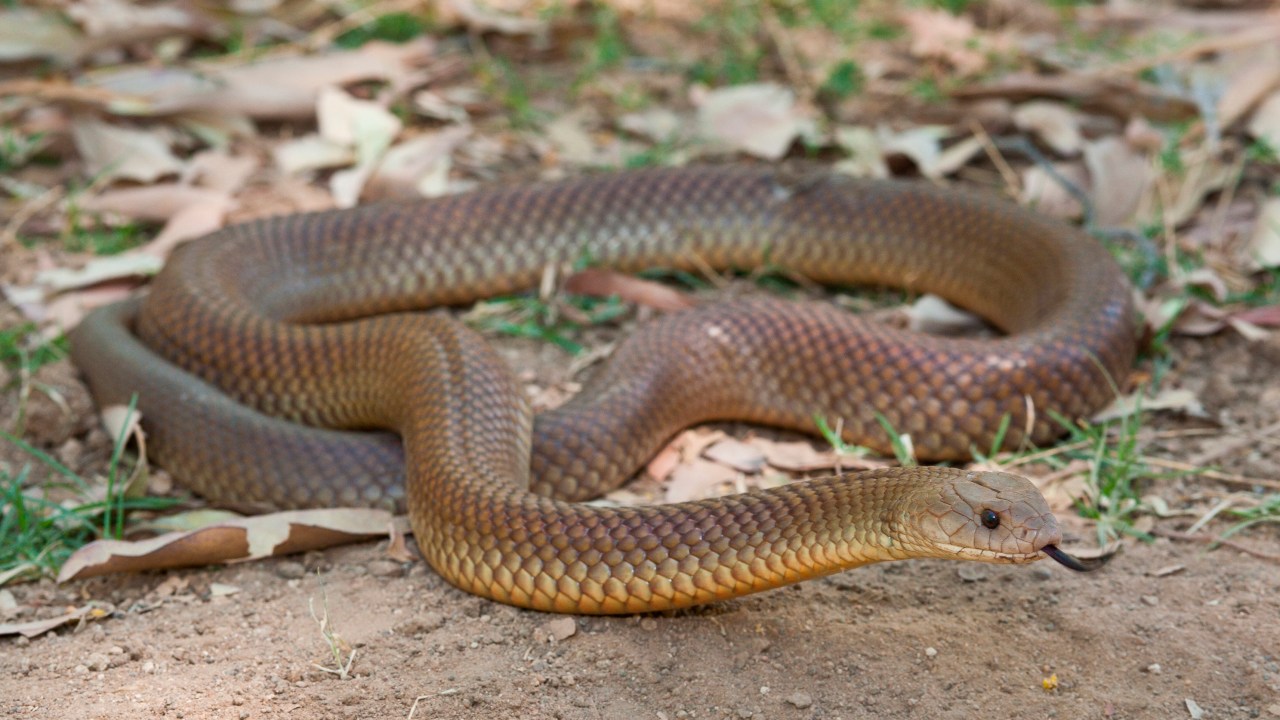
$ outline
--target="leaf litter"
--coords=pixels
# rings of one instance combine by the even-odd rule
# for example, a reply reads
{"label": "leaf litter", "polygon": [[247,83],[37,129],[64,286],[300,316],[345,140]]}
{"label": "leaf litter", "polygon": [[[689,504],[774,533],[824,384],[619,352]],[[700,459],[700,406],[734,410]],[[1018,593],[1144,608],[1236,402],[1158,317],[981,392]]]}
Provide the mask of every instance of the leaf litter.
{"label": "leaf litter", "polygon": [[[1152,57],[1112,54],[1052,44],[1016,25],[975,23],[973,15],[914,9],[885,19],[898,35],[862,38],[849,56],[823,50],[846,45],[838,28],[767,17],[760,27],[778,66],[737,81],[734,68],[710,69],[695,81],[657,65],[608,64],[574,96],[521,87],[520,69],[501,56],[553,58],[564,22],[524,10],[458,1],[443,3],[434,33],[397,45],[374,40],[353,49],[306,39],[327,37],[305,19],[260,54],[193,52],[226,35],[228,16],[210,17],[179,3],[69,2],[64,10],[9,8],[0,11],[0,28],[24,27],[28,33],[0,32],[0,63],[52,62],[52,72],[0,74],[5,130],[32,142],[29,154],[15,146],[5,188],[48,187],[76,184],[77,190],[32,212],[13,227],[15,237],[60,239],[86,230],[77,218],[89,212],[102,229],[136,221],[160,226],[151,241],[103,260],[80,250],[28,250],[11,241],[2,245],[4,291],[31,320],[70,327],[89,306],[115,299],[153,272],[173,247],[231,221],[300,207],[345,207],[370,199],[428,197],[467,189],[511,169],[528,177],[555,177],[604,166],[743,158],[795,160],[809,153],[832,159],[837,170],[864,177],[918,175],[937,183],[979,182],[1053,215],[1088,218],[1094,229],[1139,232],[1159,226],[1166,254],[1177,257],[1201,231],[1194,252],[1222,259],[1227,272],[1174,274],[1141,290],[1149,300],[1201,291],[1168,320],[1172,332],[1194,337],[1236,331],[1258,345],[1273,341],[1277,299],[1251,306],[1234,299],[1280,263],[1280,210],[1264,177],[1240,157],[1280,147],[1280,91],[1265,39],[1279,37],[1267,17],[1221,11],[1159,14],[1131,6],[1079,8],[1080,26],[1125,26],[1140,32],[1183,33],[1180,46]],[[673,501],[769,485],[779,478],[887,464],[876,458],[849,457],[812,441],[757,433],[742,438],[690,430],[650,462],[647,474],[662,485],[658,500]],[[597,275],[586,294],[620,295],[628,303],[669,311],[691,302],[686,295],[665,293],[645,281]],[[657,15],[643,18],[620,2],[617,11],[637,36],[648,22],[666,23],[671,38],[699,37],[682,4],[650,3]],[[1129,407],[1197,416],[1203,399],[1190,389],[1173,386]],[[1227,192],[1243,210],[1243,231],[1206,233],[1196,227]],[[1064,511],[1083,493],[1078,465],[1046,491]],[[441,41],[461,34],[479,42],[459,73],[455,46]],[[234,3],[228,12],[248,28],[268,27],[267,16],[244,12]],[[998,141],[1014,134],[1027,138],[1037,154],[1010,152]],[[680,52],[699,60],[711,44],[686,42]],[[915,306],[928,325],[945,311]],[[29,160],[37,157],[62,163],[56,172]],[[1062,30],[1056,16],[1027,20]],[[516,126],[516,116],[527,116],[538,131]],[[859,90],[841,91],[836,70]],[[284,520],[266,516],[275,533]]]}

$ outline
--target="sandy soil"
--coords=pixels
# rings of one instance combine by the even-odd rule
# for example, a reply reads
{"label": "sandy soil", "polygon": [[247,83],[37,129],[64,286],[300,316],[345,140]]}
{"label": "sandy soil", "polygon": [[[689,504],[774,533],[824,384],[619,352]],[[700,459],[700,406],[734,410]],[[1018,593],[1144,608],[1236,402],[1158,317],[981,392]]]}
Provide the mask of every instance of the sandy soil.
{"label": "sandy soil", "polygon": [[[425,564],[388,561],[383,542],[241,566],[106,578],[59,586],[45,582],[14,587],[13,621],[51,616],[89,601],[109,603],[109,617],[33,639],[0,639],[0,698],[7,716],[50,718],[370,718],[847,718],[1280,718],[1280,575],[1275,564],[1227,548],[1209,552],[1199,543],[1162,538],[1151,544],[1133,542],[1102,572],[1079,576],[1049,563],[1015,567],[926,562],[881,565],[694,611],[634,617],[562,619],[479,600],[445,585]],[[1267,478],[1280,476],[1280,446],[1255,434],[1280,419],[1280,340],[1256,345],[1225,336],[1180,344],[1172,382],[1198,392],[1214,420],[1211,435],[1153,442],[1148,449],[1182,461],[1213,455],[1225,471]],[[64,420],[62,447],[92,465],[101,443],[69,369],[62,364],[42,370],[65,391],[80,416]],[[327,601],[330,626],[356,653],[349,680],[315,669],[334,662],[310,607]],[[1149,489],[1177,509],[1234,489],[1204,479],[1155,482]],[[543,377],[565,364],[549,350],[509,342],[508,355]],[[1280,533],[1264,528],[1243,535],[1244,544],[1275,554]],[[1157,531],[1184,529],[1194,517],[1158,521]],[[1092,532],[1080,520],[1066,519],[1078,542]],[[1156,428],[1188,428],[1191,422],[1165,416]]]}

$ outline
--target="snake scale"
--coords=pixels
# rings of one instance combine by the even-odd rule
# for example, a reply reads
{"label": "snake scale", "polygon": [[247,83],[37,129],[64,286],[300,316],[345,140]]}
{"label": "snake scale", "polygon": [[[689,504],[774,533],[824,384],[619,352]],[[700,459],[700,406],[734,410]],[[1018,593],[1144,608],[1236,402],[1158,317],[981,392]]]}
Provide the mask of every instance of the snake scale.
{"label": "snake scale", "polygon": [[[1002,417],[1010,417],[1005,446],[1046,442],[1060,432],[1050,416],[1081,417],[1107,403],[1135,357],[1134,316],[1128,283],[1103,246],[1074,228],[983,194],[764,167],[710,166],[623,172],[550,182],[497,186],[444,198],[264,219],[223,229],[180,248],[153,282],[148,296],[95,312],[72,334],[72,351],[100,404],[122,403],[137,392],[153,457],[195,490],[215,500],[289,507],[353,504],[406,506],[424,558],[451,584],[498,601],[552,612],[619,613],[677,608],[732,597],[883,560],[936,557],[1020,563],[1048,556],[1080,569],[1058,546],[1062,535],[1045,501],[1027,480],[1007,474],[932,467],[895,468],[820,479],[704,501],[627,509],[580,503],[626,480],[679,429],[695,423],[730,419],[813,432],[815,415],[842,419],[845,438],[884,451],[891,445],[876,413],[911,438],[922,460],[958,459],[993,444]],[[513,372],[482,339],[440,309],[535,286],[546,266],[584,259],[627,272],[653,267],[689,270],[774,267],[826,284],[884,284],[941,295],[986,318],[1006,335],[984,340],[919,335],[861,319],[828,304],[749,298],[705,305],[642,325],[568,404],[534,418]]]}

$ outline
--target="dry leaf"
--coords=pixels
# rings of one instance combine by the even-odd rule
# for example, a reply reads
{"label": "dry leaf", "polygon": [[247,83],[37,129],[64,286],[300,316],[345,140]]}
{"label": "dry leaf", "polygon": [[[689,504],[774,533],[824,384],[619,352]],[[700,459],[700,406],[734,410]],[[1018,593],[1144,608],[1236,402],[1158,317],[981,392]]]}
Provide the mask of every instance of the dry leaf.
{"label": "dry leaf", "polygon": [[0,624],[0,636],[19,634],[29,638],[38,636],[44,633],[70,623],[77,623],[86,618],[97,618],[104,617],[109,614],[108,610],[96,604],[89,604],[76,609],[55,618],[18,623],[8,623]]}
{"label": "dry leaf", "polygon": [[385,153],[365,187],[364,196],[371,199],[422,197],[435,197],[456,191],[457,186],[449,182],[449,172],[452,166],[452,154],[472,134],[471,126],[463,125],[423,134],[395,145]]}
{"label": "dry leaf", "polygon": [[32,8],[12,7],[0,11],[0,62],[41,58],[46,58],[62,64],[69,64],[79,56],[82,39],[78,33],[64,22],[57,12]]}
{"label": "dry leaf", "polygon": [[93,258],[80,269],[57,268],[41,271],[36,276],[36,283],[54,293],[91,286],[113,280],[152,276],[163,266],[163,259],[152,255],[135,251],[119,255]]}
{"label": "dry leaf", "polygon": [[564,282],[564,290],[570,293],[595,297],[618,297],[627,302],[668,311],[676,311],[690,308],[697,304],[692,296],[660,283],[601,268],[590,268],[573,274]]}
{"label": "dry leaf", "polygon": [[[1022,191],[1019,198],[1021,203],[1033,208],[1040,213],[1063,219],[1077,219],[1083,214],[1083,207],[1078,199],[1060,181],[1039,165],[1032,165],[1025,170],[1022,177]],[[1089,179],[1087,171],[1082,162],[1054,163],[1053,169],[1066,180],[1087,193],[1089,189]]]}
{"label": "dry leaf", "polygon": [[1275,92],[1262,102],[1253,115],[1248,124],[1247,129],[1251,136],[1264,141],[1272,148],[1280,148],[1280,92]]}
{"label": "dry leaf", "polygon": [[847,153],[847,157],[835,165],[835,171],[856,177],[875,178],[885,178],[889,176],[889,169],[885,159],[886,153],[878,133],[866,127],[858,126],[842,126],[835,129],[834,137],[836,144]]}
{"label": "dry leaf", "polygon": [[750,438],[747,442],[759,448],[763,453],[769,465],[778,469],[799,472],[831,469],[844,465],[847,458],[842,458],[833,450],[818,450],[808,441],[773,441],[762,438]]}
{"label": "dry leaf", "polygon": [[665,502],[672,503],[704,499],[722,494],[720,489],[723,484],[732,482],[739,477],[738,472],[726,466],[700,459],[694,459],[675,468],[666,487]]}
{"label": "dry leaf", "polygon": [[1134,217],[1152,181],[1153,171],[1147,158],[1136,152],[1118,137],[1107,137],[1086,144],[1084,150],[1084,160],[1090,175],[1092,187],[1092,198],[1095,212],[1094,223],[1100,226],[1120,226],[1126,224]]}
{"label": "dry leaf", "polygon": [[209,150],[195,154],[188,163],[187,171],[182,179],[185,184],[195,185],[222,193],[228,196],[233,196],[241,190],[250,177],[260,166],[259,159],[249,155],[234,156],[220,150]]}
{"label": "dry leaf", "polygon": [[642,112],[625,114],[618,119],[618,126],[623,130],[656,142],[665,143],[672,142],[682,139],[689,124],[687,119],[666,108],[651,108]]}
{"label": "dry leaf", "polygon": [[955,307],[939,296],[931,294],[924,294],[906,310],[909,321],[908,326],[911,330],[938,335],[971,335],[985,330],[987,326],[981,317]]}
{"label": "dry leaf", "polygon": [[1083,145],[1083,138],[1080,131],[1078,114],[1073,109],[1062,103],[1046,101],[1034,101],[1021,104],[1014,109],[1012,117],[1016,126],[1020,129],[1035,135],[1061,156],[1071,157],[1079,153]]}
{"label": "dry leaf", "polygon": [[355,162],[356,154],[353,148],[324,138],[317,134],[304,136],[275,146],[272,151],[274,162],[281,172],[292,175],[322,169],[347,166]]}
{"label": "dry leaf", "polygon": [[698,107],[699,135],[710,142],[765,159],[776,160],[784,156],[796,138],[813,130],[812,120],[797,105],[795,95],[790,89],[771,83],[761,83],[729,87],[695,94],[694,100]]}
{"label": "dry leaf", "polygon": [[106,178],[120,178],[150,183],[166,175],[180,173],[185,165],[170,150],[166,133],[129,129],[93,120],[79,120],[73,124],[72,131],[77,149],[84,160],[89,174]]}
{"label": "dry leaf", "polygon": [[319,132],[322,137],[334,143],[355,147],[358,164],[370,164],[381,158],[403,127],[403,122],[379,103],[358,99],[337,88],[324,88],[319,94],[316,111]]}
{"label": "dry leaf", "polygon": [[1118,418],[1130,416],[1140,408],[1145,411],[1170,410],[1181,412],[1198,417],[1206,417],[1203,405],[1193,391],[1181,388],[1169,388],[1160,391],[1154,396],[1147,396],[1140,391],[1118,398],[1107,407],[1097,413],[1091,418],[1091,422],[1102,423]]}
{"label": "dry leaf", "polygon": [[973,74],[984,69],[987,63],[985,55],[973,47],[976,41],[974,23],[966,16],[953,15],[943,10],[913,10],[902,13],[901,17],[912,40],[910,47],[911,54],[919,58],[944,60],[963,75]]}
{"label": "dry leaf", "polygon": [[447,0],[445,8],[452,11],[472,32],[481,32],[492,31],[508,35],[525,35],[546,33],[547,25],[543,20],[524,18],[487,9],[480,6],[472,0]]}
{"label": "dry leaf", "polygon": [[1218,122],[1224,127],[1228,126],[1258,104],[1269,93],[1280,84],[1280,58],[1272,47],[1269,58],[1250,63],[1232,77],[1218,100],[1217,106]]}
{"label": "dry leaf", "polygon": [[755,473],[760,471],[766,466],[766,459],[764,454],[758,447],[733,438],[727,438],[708,447],[703,454],[706,459],[727,466],[742,473]]}
{"label": "dry leaf", "polygon": [[1269,268],[1280,267],[1280,198],[1272,197],[1264,203],[1259,213],[1248,249],[1249,257],[1257,268]]}
{"label": "dry leaf", "polygon": [[58,582],[112,573],[167,568],[200,566],[228,562],[244,561],[313,550],[385,535],[392,516],[384,510],[348,508],[283,512],[231,521],[188,532],[171,533],[143,541],[99,540],[82,547],[70,556],[59,573]]}

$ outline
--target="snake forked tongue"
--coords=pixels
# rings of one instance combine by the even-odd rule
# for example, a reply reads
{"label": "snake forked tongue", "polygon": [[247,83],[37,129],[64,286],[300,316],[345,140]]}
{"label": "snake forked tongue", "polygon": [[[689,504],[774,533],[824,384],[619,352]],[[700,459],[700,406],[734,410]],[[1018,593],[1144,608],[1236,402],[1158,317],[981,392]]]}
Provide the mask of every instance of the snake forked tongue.
{"label": "snake forked tongue", "polygon": [[1062,565],[1074,571],[1081,572],[1090,572],[1096,570],[1105,565],[1110,556],[1106,556],[1094,560],[1084,561],[1076,558],[1062,550],[1055,545],[1047,545],[1040,549],[1048,556]]}

